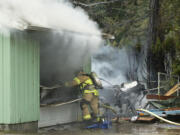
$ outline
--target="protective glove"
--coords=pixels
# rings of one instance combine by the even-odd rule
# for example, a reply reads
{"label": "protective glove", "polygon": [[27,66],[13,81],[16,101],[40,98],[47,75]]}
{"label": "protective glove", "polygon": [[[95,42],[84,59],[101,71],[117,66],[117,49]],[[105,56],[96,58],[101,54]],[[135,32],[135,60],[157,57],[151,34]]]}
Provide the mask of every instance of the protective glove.
{"label": "protective glove", "polygon": [[66,87],[70,87],[68,82],[65,82],[64,85]]}

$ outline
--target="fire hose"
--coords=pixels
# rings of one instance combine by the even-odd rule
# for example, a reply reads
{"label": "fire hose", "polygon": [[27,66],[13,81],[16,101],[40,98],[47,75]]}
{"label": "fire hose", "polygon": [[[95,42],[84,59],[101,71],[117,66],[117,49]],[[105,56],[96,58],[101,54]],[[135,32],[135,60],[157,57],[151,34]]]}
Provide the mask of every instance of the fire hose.
{"label": "fire hose", "polygon": [[137,109],[137,111],[142,111],[147,113],[165,122],[171,124],[175,125],[180,126],[180,123],[178,123],[168,120],[157,115],[156,114],[149,111],[145,109]]}
{"label": "fire hose", "polygon": [[41,104],[41,107],[56,107],[65,105],[74,103],[82,100],[82,98],[80,98],[70,101],[62,103],[52,104]]}
{"label": "fire hose", "polygon": [[117,114],[116,110],[114,109],[109,105],[101,104],[100,106],[110,110],[115,114]]}
{"label": "fire hose", "polygon": [[[80,98],[70,101],[62,103],[52,104],[46,105],[48,104],[41,104],[41,107],[56,107],[65,105],[74,103],[82,100],[82,98]],[[112,111],[113,113],[117,114],[116,110],[111,107],[111,106],[103,104],[101,104],[101,107],[103,107]]]}
{"label": "fire hose", "polygon": [[[41,104],[41,107],[49,106],[50,107],[55,107],[64,105],[69,104],[73,104],[71,103],[77,102],[83,99],[81,98],[80,98],[70,101],[62,103],[52,104],[46,105],[48,104]],[[46,86],[41,85],[39,86],[43,89],[41,90],[51,90],[56,89],[62,87],[62,85],[55,85],[50,87],[46,87]],[[111,110],[114,114],[117,114],[116,110],[111,107],[110,105],[102,104],[100,106],[107,109]],[[102,78],[99,79],[107,83],[112,86],[115,86],[112,84],[108,81]],[[124,93],[126,93],[125,91]]]}

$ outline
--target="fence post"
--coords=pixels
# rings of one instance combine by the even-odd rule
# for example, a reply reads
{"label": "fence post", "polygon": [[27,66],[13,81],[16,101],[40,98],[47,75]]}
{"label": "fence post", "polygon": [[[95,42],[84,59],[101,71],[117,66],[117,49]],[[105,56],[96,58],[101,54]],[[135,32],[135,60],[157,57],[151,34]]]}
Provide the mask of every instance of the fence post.
{"label": "fence post", "polygon": [[178,85],[177,96],[179,96],[179,75],[178,78]]}
{"label": "fence post", "polygon": [[158,95],[160,95],[160,72],[158,72]]}

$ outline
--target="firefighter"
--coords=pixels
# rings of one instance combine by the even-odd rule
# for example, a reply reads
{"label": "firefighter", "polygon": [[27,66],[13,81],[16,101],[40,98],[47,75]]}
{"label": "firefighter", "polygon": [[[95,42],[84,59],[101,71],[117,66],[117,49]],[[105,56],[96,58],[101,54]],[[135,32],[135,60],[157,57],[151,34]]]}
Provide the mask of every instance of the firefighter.
{"label": "firefighter", "polygon": [[[83,120],[86,121],[93,120],[94,122],[98,122],[100,121],[99,112],[98,101],[99,103],[99,93],[97,89],[96,90],[95,85],[92,78],[89,75],[82,71],[76,73],[77,75],[73,80],[72,82],[66,82],[65,85],[67,87],[72,87],[79,86],[80,90],[82,93],[82,99],[81,103],[80,103],[83,115]],[[92,110],[92,116],[89,110],[89,105]]]}

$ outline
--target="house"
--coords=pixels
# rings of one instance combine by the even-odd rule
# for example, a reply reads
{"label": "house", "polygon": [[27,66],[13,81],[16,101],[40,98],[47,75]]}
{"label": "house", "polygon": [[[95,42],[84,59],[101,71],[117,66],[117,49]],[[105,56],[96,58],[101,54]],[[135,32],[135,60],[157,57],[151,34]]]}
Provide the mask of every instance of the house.
{"label": "house", "polygon": [[[39,27],[35,26],[30,26],[23,30],[11,29],[4,32],[0,31],[0,130],[37,130],[39,125],[40,127],[47,126],[59,123],[66,123],[76,121],[78,120],[79,111],[79,107],[78,103],[74,103],[69,105],[62,106],[57,108],[40,108],[40,82],[47,81],[44,84],[45,86],[47,82],[51,85],[53,83],[48,80],[52,80],[53,72],[57,69],[52,61],[60,64],[63,69],[60,69],[61,72],[56,73],[61,77],[65,77],[61,74],[71,70],[72,67],[65,63],[67,60],[67,56],[71,56],[71,53],[65,54],[64,59],[58,58],[51,53],[51,56],[55,58],[54,60],[50,58],[50,62],[47,59],[48,50],[51,51],[53,50],[44,47],[52,47],[50,39],[47,39],[53,30],[46,28]],[[82,56],[81,66],[75,68],[83,67],[85,72],[90,72],[91,66],[90,57],[88,59]],[[52,63],[47,70],[47,62]],[[74,77],[70,75],[73,73],[69,72],[70,77],[66,79],[71,79]],[[62,43],[55,42],[57,46],[57,43],[60,47]],[[45,75],[47,77],[41,77]],[[66,49],[64,49],[63,54]],[[64,64],[66,68],[62,65]],[[38,120],[40,122],[38,125]],[[43,51],[46,49],[46,52]],[[73,61],[73,57],[71,60]],[[50,116],[54,116],[53,118]]]}

